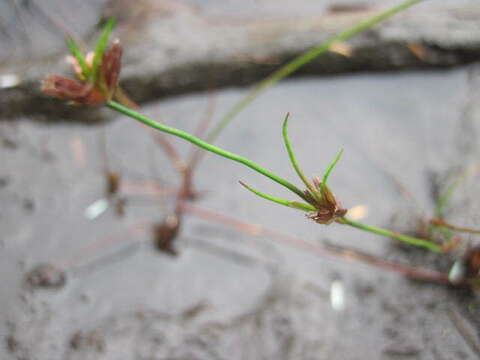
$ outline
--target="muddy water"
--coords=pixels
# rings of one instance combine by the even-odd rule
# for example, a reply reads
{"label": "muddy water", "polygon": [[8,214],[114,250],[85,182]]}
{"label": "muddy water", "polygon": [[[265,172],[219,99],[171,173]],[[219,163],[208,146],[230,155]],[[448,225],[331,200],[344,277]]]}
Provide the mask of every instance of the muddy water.
{"label": "muddy water", "polygon": [[[149,131],[128,119],[120,116],[114,121],[98,126],[59,124],[44,125],[24,119],[0,124],[0,180],[1,275],[2,280],[0,324],[5,346],[0,348],[1,358],[11,359],[357,359],[475,359],[478,355],[464,338],[467,333],[476,341],[475,322],[477,304],[474,297],[438,286],[410,281],[397,274],[285,245],[278,237],[248,234],[212,218],[186,213],[175,245],[177,258],[154,250],[149,226],[172,212],[173,196],[158,194],[178,185],[178,178]],[[341,147],[346,153],[329,182],[345,207],[362,205],[369,211],[363,221],[387,227],[392,216],[400,211],[403,218],[432,210],[432,181],[447,176],[450,170],[473,164],[478,157],[478,106],[471,100],[478,91],[473,67],[453,71],[358,75],[324,79],[315,78],[284,82],[260,98],[236,119],[218,141],[219,145],[250,158],[282,176],[296,181],[281,141],[281,121],[287,111],[292,113],[290,128],[292,142],[305,173],[319,176]],[[432,268],[448,268],[433,255],[396,249],[389,240],[336,225],[325,227],[309,222],[303,214],[256,198],[237,184],[240,179],[268,193],[291,198],[287,192],[249,170],[213,155],[206,157],[196,173],[196,185],[202,196],[194,205],[237,220],[262,226],[315,243],[325,241]],[[151,104],[143,109],[146,114],[187,130],[193,130],[208,107],[209,95],[191,95]],[[105,197],[105,166],[120,175],[123,184],[117,196],[126,199],[125,216],[117,216],[112,202],[107,210],[92,220],[87,218],[86,208]],[[474,176],[469,176],[452,204],[466,221],[477,222],[478,205],[465,199],[479,189]],[[218,119],[247,90],[227,89],[213,94],[215,101],[214,119]],[[41,264],[50,264],[50,272],[31,274]],[[174,140],[183,155],[190,151],[184,142]]]}

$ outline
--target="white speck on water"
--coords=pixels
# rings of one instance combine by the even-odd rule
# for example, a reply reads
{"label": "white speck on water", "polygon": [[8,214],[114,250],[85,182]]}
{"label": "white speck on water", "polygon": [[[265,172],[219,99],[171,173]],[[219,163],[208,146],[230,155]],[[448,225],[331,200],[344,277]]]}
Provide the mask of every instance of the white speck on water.
{"label": "white speck on water", "polygon": [[20,78],[15,74],[0,74],[0,88],[9,88],[17,86],[20,82]]}
{"label": "white speck on water", "polygon": [[454,284],[459,282],[464,279],[465,273],[465,265],[463,260],[458,260],[456,261],[455,261],[449,272],[448,277],[449,281]]}
{"label": "white speck on water", "polygon": [[332,308],[336,311],[343,311],[345,308],[345,289],[342,281],[338,280],[334,280],[331,285],[330,290],[330,301]]}
{"label": "white speck on water", "polygon": [[107,210],[109,206],[109,203],[107,199],[103,198],[97,200],[90,205],[85,209],[85,217],[90,220],[93,220],[99,216]]}

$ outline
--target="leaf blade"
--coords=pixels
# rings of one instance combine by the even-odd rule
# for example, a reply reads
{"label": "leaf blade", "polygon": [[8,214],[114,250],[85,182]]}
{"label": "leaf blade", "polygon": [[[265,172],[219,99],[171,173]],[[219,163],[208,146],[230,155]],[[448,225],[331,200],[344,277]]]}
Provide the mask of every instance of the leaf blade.
{"label": "leaf blade", "polygon": [[82,52],[80,48],[73,38],[67,38],[66,41],[68,49],[69,47],[70,52],[72,55],[77,61],[80,67],[82,74],[86,79],[89,78],[90,74],[90,69],[87,64],[86,59]]}
{"label": "leaf blade", "polygon": [[342,148],[335,158],[330,164],[327,168],[322,179],[321,186],[321,190],[323,195],[327,190],[326,189],[326,187],[327,181],[333,169],[336,165],[342,156],[344,151]]}
{"label": "leaf blade", "polygon": [[96,81],[98,76],[98,69],[101,63],[103,55],[108,44],[109,38],[115,26],[115,17],[110,17],[107,21],[97,42],[95,49],[94,56],[92,64],[91,76],[91,80]]}
{"label": "leaf blade", "polygon": [[[308,180],[301,169],[296,159],[290,140],[288,136],[288,124],[290,113],[287,113],[284,119],[282,127],[282,134],[285,146],[291,163],[296,173],[312,194],[312,195],[317,201],[318,194],[316,190],[312,184]],[[306,197],[303,199],[307,201]]]}
{"label": "leaf blade", "polygon": [[257,190],[241,181],[238,182],[245,188],[256,195],[267,200],[274,202],[278,204],[304,211],[314,211],[315,209],[312,205],[308,204],[304,204],[299,202],[291,201],[275,197],[264,193]]}

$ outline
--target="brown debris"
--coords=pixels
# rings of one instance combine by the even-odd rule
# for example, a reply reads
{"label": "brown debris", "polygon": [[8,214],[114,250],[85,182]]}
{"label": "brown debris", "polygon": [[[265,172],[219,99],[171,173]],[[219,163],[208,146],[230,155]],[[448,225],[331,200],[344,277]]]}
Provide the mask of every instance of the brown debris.
{"label": "brown debris", "polygon": [[177,255],[177,251],[173,248],[173,243],[177,235],[180,228],[180,218],[178,214],[173,213],[167,216],[163,222],[157,225],[155,225],[153,230],[154,236],[154,242],[157,249],[170,255],[175,256]]}
{"label": "brown debris", "polygon": [[64,286],[66,282],[66,276],[65,272],[61,269],[54,266],[50,264],[39,264],[26,274],[26,282],[31,286],[35,288],[60,288]]}

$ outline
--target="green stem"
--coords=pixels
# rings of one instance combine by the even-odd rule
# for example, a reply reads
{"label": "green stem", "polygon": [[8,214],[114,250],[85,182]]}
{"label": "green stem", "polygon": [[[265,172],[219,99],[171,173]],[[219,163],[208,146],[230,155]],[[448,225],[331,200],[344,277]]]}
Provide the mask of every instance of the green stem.
{"label": "green stem", "polygon": [[256,195],[267,200],[274,202],[281,205],[288,206],[289,206],[290,201],[286,200],[276,197],[266,194],[257,190],[241,181],[239,181],[240,184],[248,190],[255,194]]}
{"label": "green stem", "polygon": [[284,120],[282,129],[282,133],[284,141],[285,146],[287,150],[291,163],[294,169],[299,177],[306,186],[311,193],[311,194],[317,201],[321,200],[319,195],[313,185],[309,182],[307,178],[303,173],[297,161],[290,142],[288,135],[288,122],[290,114],[288,112]]}
{"label": "green stem", "polygon": [[108,101],[106,104],[108,107],[134,119],[160,131],[179,137],[196,145],[206,150],[226,158],[242,164],[267,177],[285,187],[302,198],[304,197],[303,192],[298,188],[286,180],[274,174],[255,163],[243,157],[227,151],[206,142],[184,131],[156,122],[141,114],[114,101]]}
{"label": "green stem", "polygon": [[347,225],[366,231],[374,233],[380,235],[393,238],[411,245],[422,247],[426,248],[434,252],[443,252],[442,247],[427,240],[404,235],[388,230],[368,225],[345,218],[338,220],[339,223]]}
{"label": "green stem", "polygon": [[248,93],[241,101],[234,105],[206,137],[207,142],[212,143],[237,114],[253,101],[263,92],[284,78],[290,75],[303,66],[329,50],[332,45],[347,40],[360,33],[404,10],[425,0],[406,0],[400,4],[372,17],[361,23],[348,29],[329,40],[300,55],[263,80]]}

